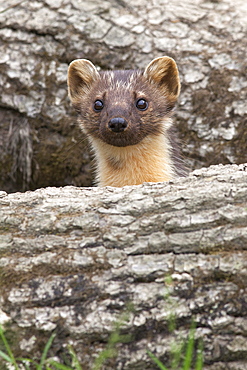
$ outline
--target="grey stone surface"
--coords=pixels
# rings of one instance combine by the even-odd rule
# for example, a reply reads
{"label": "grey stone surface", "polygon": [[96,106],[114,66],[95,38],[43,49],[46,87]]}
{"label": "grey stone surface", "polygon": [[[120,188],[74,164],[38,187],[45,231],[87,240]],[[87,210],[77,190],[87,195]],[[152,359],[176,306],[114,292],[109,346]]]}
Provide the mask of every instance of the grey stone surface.
{"label": "grey stone surface", "polygon": [[[183,154],[190,169],[221,163],[243,163],[247,161],[246,146],[247,139],[246,128],[246,85],[247,9],[245,0],[198,1],[155,0],[144,3],[138,0],[133,2],[111,0],[105,1],[83,1],[59,0],[21,1],[7,0],[0,3],[0,154],[0,189],[10,191],[33,189],[45,186],[73,185],[88,186],[92,180],[89,163],[89,156],[85,141],[76,124],[76,116],[71,108],[67,97],[66,76],[68,63],[77,58],[88,58],[101,69],[122,68],[142,68],[154,58],[165,54],[175,58],[179,67],[182,83],[181,96],[177,107],[176,120],[180,134]],[[25,125],[26,135],[21,134]]]}
{"label": "grey stone surface", "polygon": [[[39,189],[33,192],[10,194],[0,193],[0,319],[5,326],[14,346],[15,353],[25,356],[40,355],[45,343],[53,331],[57,334],[49,355],[62,359],[67,353],[67,345],[72,344],[84,368],[90,369],[96,356],[104,349],[116,322],[120,321],[127,309],[127,319],[121,326],[121,334],[131,334],[130,342],[117,344],[118,354],[105,364],[105,369],[155,369],[145,350],[150,350],[167,364],[173,342],[186,337],[193,317],[196,324],[196,339],[202,338],[204,345],[205,369],[244,369],[247,365],[246,359],[247,255],[247,164],[225,166],[221,165],[194,171],[189,177],[166,183],[159,183],[120,188],[80,188],[72,187]],[[176,317],[176,329],[171,333],[168,328],[172,316]]]}

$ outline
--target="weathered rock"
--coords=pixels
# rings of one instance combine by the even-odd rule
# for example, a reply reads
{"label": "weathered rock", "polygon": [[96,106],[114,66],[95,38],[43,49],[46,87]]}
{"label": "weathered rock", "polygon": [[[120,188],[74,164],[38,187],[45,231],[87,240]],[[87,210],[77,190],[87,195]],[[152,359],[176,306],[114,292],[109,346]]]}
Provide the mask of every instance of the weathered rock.
{"label": "weathered rock", "polygon": [[[105,346],[115,324],[129,309],[128,318],[120,327],[120,334],[131,334],[130,342],[118,344],[118,355],[108,362],[104,369],[155,369],[146,352],[148,348],[167,364],[173,341],[186,337],[193,318],[196,324],[196,339],[202,338],[204,343],[205,369],[245,369],[247,365],[247,199],[247,164],[241,165],[215,166],[193,172],[189,177],[170,182],[120,188],[78,188],[72,187],[40,189],[32,192],[10,194],[0,193],[0,300],[2,313],[0,317],[7,327],[7,335],[11,340],[15,354],[25,356],[39,356],[52,332],[57,334],[49,355],[63,359],[67,352],[67,345],[72,344],[84,368],[90,370],[94,359]],[[176,330],[170,333],[169,326],[172,317],[176,318]]]}
{"label": "weathered rock", "polygon": [[77,127],[75,114],[69,105],[67,95],[66,78],[68,62],[76,58],[89,58],[102,69],[144,67],[152,58],[166,54],[176,58],[181,74],[182,90],[176,118],[182,141],[182,150],[191,169],[221,163],[243,163],[247,161],[246,146],[247,139],[246,120],[247,115],[246,102],[247,83],[246,79],[247,15],[246,0],[198,1],[186,0],[182,1],[154,0],[144,5],[143,1],[137,0],[130,4],[124,1],[78,1],[64,0],[20,1],[7,0],[0,3],[0,138],[0,186],[2,190],[13,191],[31,189],[51,185],[56,186],[69,184],[87,186],[91,184],[89,157],[84,138]]}

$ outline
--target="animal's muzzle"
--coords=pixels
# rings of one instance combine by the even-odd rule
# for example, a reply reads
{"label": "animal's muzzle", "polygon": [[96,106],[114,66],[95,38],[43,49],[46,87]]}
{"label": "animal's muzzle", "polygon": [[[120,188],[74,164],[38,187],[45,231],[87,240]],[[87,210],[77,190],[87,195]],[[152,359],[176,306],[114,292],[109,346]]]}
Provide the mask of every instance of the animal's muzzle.
{"label": "animal's muzzle", "polygon": [[128,123],[124,118],[120,117],[113,117],[108,123],[108,128],[113,132],[118,133],[122,132],[127,128],[128,124]]}

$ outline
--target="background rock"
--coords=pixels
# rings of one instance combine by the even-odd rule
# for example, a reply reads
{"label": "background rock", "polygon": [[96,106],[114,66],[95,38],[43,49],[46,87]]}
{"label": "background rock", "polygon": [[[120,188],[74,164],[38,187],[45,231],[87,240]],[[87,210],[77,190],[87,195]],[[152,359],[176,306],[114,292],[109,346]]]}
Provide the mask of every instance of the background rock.
{"label": "background rock", "polygon": [[[120,188],[82,188],[70,187],[40,189],[33,192],[9,194],[0,192],[0,322],[5,322],[6,332],[16,356],[40,357],[46,343],[52,332],[57,333],[49,355],[64,361],[68,354],[68,344],[72,344],[84,369],[92,369],[93,360],[107,347],[107,342],[115,324],[124,321],[120,326],[120,335],[130,335],[129,342],[117,344],[118,354],[106,363],[104,369],[147,370],[156,369],[145,351],[150,350],[168,366],[172,344],[186,337],[193,319],[196,324],[196,340],[202,339],[204,344],[205,370],[229,369],[233,370],[246,369],[247,365],[247,219],[247,164],[241,165],[216,166],[196,171],[188,177],[167,183],[160,183]],[[176,329],[170,332],[169,327],[175,317]]]}
{"label": "background rock", "polygon": [[176,58],[181,75],[182,90],[177,109],[176,118],[182,142],[182,150],[188,165],[192,169],[219,163],[243,163],[247,161],[246,146],[247,139],[246,120],[247,115],[246,102],[247,82],[246,78],[247,18],[246,0],[198,1],[155,0],[144,3],[138,0],[132,3],[114,0],[102,1],[47,0],[29,1],[6,0],[0,4],[0,171],[0,186],[2,190],[11,191],[31,189],[52,185],[56,186],[70,184],[78,186],[87,186],[91,184],[89,160],[85,139],[76,125],[76,116],[70,105],[67,97],[66,76],[68,63],[77,58],[89,58],[102,69],[121,68],[143,68],[152,58],[166,54]]}

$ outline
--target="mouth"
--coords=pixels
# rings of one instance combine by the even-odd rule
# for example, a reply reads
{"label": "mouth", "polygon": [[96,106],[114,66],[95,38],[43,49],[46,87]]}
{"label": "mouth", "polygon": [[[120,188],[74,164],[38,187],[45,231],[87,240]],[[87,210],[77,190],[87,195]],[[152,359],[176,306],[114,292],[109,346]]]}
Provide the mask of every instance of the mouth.
{"label": "mouth", "polygon": [[138,135],[131,134],[130,132],[113,133],[111,132],[112,133],[103,134],[101,137],[102,141],[103,141],[108,144],[117,147],[125,147],[135,145],[139,143],[143,138]]}

